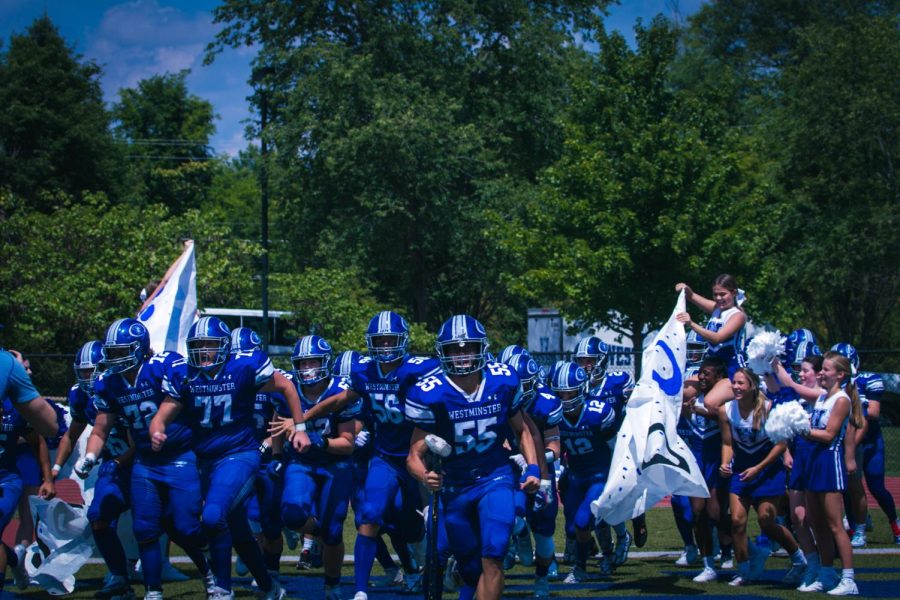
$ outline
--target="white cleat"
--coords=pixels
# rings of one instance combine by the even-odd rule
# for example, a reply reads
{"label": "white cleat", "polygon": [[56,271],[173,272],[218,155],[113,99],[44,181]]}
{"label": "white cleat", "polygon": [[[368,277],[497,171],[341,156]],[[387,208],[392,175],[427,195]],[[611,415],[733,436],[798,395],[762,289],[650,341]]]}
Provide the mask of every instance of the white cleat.
{"label": "white cleat", "polygon": [[681,554],[674,564],[680,567],[687,567],[697,563],[699,556],[698,548],[694,545],[685,547]]}
{"label": "white cleat", "polygon": [[163,600],[163,595],[162,591],[147,591],[144,596],[144,600]]}
{"label": "white cleat", "polygon": [[713,568],[709,567],[704,567],[704,569],[696,576],[692,579],[695,582],[702,583],[713,582],[717,580],[717,572]]}
{"label": "white cleat", "polygon": [[836,586],[827,592],[830,595],[840,596],[845,595],[858,595],[859,593],[857,585],[853,579],[847,578],[842,578]]}
{"label": "white cleat", "polygon": [[21,544],[17,544],[13,550],[18,562],[16,567],[12,569],[14,581],[14,585],[20,590],[25,590],[29,584],[29,578],[26,569],[25,562],[26,548]]}
{"label": "white cleat", "polygon": [[587,573],[582,569],[576,566],[563,581],[564,584],[576,584],[585,582],[587,579]]}
{"label": "white cleat", "polygon": [[212,595],[208,595],[208,600],[234,600],[234,596],[233,591],[224,589],[220,587],[215,586],[212,591]]}
{"label": "white cleat", "polygon": [[366,592],[361,591],[357,591],[354,596],[353,600],[368,600],[368,596]]}
{"label": "white cleat", "polygon": [[287,597],[287,593],[281,585],[278,580],[272,578],[272,586],[270,590],[262,596],[264,600],[282,600]]}

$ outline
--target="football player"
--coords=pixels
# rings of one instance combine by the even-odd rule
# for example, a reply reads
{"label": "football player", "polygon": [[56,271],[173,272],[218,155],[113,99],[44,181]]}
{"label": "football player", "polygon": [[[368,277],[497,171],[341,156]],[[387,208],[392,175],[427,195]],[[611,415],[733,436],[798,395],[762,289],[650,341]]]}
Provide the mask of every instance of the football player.
{"label": "football player", "polygon": [[247,521],[246,504],[254,485],[261,459],[254,427],[255,400],[258,392],[279,393],[284,396],[296,426],[292,442],[298,452],[306,450],[309,445],[298,397],[293,384],[275,370],[269,357],[260,350],[230,354],[231,332],[221,320],[215,317],[203,317],[191,326],[187,335],[188,368],[183,383],[170,393],[152,420],[150,432],[154,450],[163,451],[168,444],[168,426],[184,412],[194,429],[193,446],[201,465],[204,504],[202,511],[203,528],[209,541],[211,566],[216,577],[215,600],[229,600],[233,598],[231,586],[231,548],[235,548],[267,599],[279,599],[286,595],[279,582],[271,577]]}
{"label": "football player", "polygon": [[[122,427],[114,426],[110,431],[102,451],[100,473],[94,487],[94,494],[87,513],[95,543],[109,570],[109,575],[103,588],[95,594],[95,598],[107,599],[126,598],[134,595],[129,581],[126,554],[117,532],[117,521],[120,515],[130,508],[130,481],[135,449],[131,444],[126,431]],[[71,424],[60,442],[52,472],[54,478],[58,477],[87,426],[95,423],[97,412],[93,399],[95,383],[101,372],[102,354],[102,343],[96,340],[87,342],[79,349],[73,366],[77,383],[69,390],[68,401],[71,417]]]}
{"label": "football player", "polygon": [[[407,463],[410,472],[430,490],[441,493],[449,551],[457,558],[465,585],[460,590],[460,598],[467,600],[475,593],[480,600],[500,599],[504,581],[502,563],[515,519],[514,490],[517,486],[531,494],[539,490],[541,474],[534,441],[522,415],[522,390],[518,377],[506,364],[487,361],[488,340],[484,327],[471,316],[457,315],[445,322],[439,331],[436,346],[441,369],[419,380],[409,391],[405,408],[406,415],[415,425]],[[444,461],[440,472],[428,470],[425,463],[427,433],[432,433],[452,444],[452,452]],[[527,465],[521,479],[513,473],[503,441],[516,438]]]}
{"label": "football player", "polygon": [[[438,363],[433,359],[409,356],[408,351],[409,326],[404,318],[390,311],[383,311],[371,319],[365,336],[371,362],[362,369],[351,372],[348,389],[321,401],[309,411],[307,418],[313,420],[340,410],[362,398],[365,414],[370,415],[376,426],[373,437],[374,455],[370,461],[363,494],[364,500],[360,517],[354,555],[355,600],[366,600],[370,573],[377,553],[379,532],[392,509],[398,490],[402,497],[399,528],[406,536],[405,542],[411,544],[421,543],[425,534],[424,521],[421,516],[423,504],[418,482],[407,472],[405,463],[413,426],[404,416],[403,403],[407,389],[422,376],[437,369]],[[418,573],[406,573],[407,589],[414,590],[420,585]]]}
{"label": "football player", "polygon": [[152,450],[149,427],[160,406],[186,376],[185,360],[175,351],[154,355],[150,347],[149,333],[144,325],[134,318],[116,320],[107,330],[102,349],[105,371],[97,378],[94,388],[94,404],[97,410],[94,426],[88,441],[85,456],[77,462],[74,471],[84,479],[96,464],[113,428],[119,423],[127,430],[135,446],[135,457],[130,479],[134,535],[137,540],[146,591],[145,600],[162,600],[162,552],[159,542],[164,523],[171,526],[170,535],[188,554],[203,575],[208,595],[216,584],[202,551],[205,544],[200,524],[201,492],[195,454],[192,449],[192,430],[185,418],[174,422],[168,432],[168,443],[163,451]]}

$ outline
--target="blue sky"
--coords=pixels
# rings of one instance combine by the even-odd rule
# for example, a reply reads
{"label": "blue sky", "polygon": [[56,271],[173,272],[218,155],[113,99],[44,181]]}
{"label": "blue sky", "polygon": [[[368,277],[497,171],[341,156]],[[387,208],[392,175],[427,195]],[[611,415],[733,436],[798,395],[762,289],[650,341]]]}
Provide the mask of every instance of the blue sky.
{"label": "blue sky", "polygon": [[[117,101],[120,88],[134,86],[139,80],[156,74],[191,69],[187,82],[191,92],[211,102],[220,118],[216,122],[217,131],[211,142],[216,152],[234,155],[247,145],[242,121],[250,117],[247,100],[251,90],[247,84],[253,52],[246,48],[224,51],[210,67],[201,65],[206,44],[213,39],[219,27],[212,23],[211,10],[219,3],[215,0],[79,0],[0,0],[0,33],[5,47],[11,33],[22,33],[34,19],[46,12],[77,52],[101,65],[104,73],[101,81],[106,101],[110,103]],[[606,28],[620,30],[633,40],[632,28],[638,16],[648,20],[658,13],[685,17],[695,12],[705,0],[622,0],[620,5],[611,8]]]}

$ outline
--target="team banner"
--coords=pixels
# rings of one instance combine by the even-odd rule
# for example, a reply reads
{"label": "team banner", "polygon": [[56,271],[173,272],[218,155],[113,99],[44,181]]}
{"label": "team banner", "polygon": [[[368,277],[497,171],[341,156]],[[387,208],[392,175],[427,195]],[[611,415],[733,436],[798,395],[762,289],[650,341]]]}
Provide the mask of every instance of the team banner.
{"label": "team banner", "polygon": [[675,494],[694,497],[709,497],[707,486],[692,453],[685,442],[677,434],[676,427],[680,415],[686,354],[686,336],[684,326],[675,320],[675,315],[686,310],[684,292],[681,292],[670,318],[643,352],[641,376],[628,402],[624,421],[618,434],[608,480],[601,496],[591,503],[592,514],[608,523],[617,524],[640,515],[666,496]]}
{"label": "team banner", "polygon": [[186,339],[188,331],[195,320],[197,308],[196,283],[196,268],[193,242],[188,242],[183,253],[169,269],[167,280],[161,284],[162,289],[158,290],[150,303],[141,312],[138,318],[147,328],[150,334],[151,346],[155,353],[166,351],[175,351],[186,357]]}

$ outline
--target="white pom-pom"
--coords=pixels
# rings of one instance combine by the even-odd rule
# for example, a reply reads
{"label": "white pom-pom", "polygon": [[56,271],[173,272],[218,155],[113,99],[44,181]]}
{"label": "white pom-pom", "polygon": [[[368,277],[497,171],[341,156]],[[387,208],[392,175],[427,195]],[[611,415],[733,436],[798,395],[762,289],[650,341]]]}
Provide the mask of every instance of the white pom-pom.
{"label": "white pom-pom", "polygon": [[786,339],[777,331],[774,332],[766,331],[757,335],[748,343],[746,351],[748,359],[748,367],[757,374],[761,375],[772,371],[771,363],[784,352]]}
{"label": "white pom-pom", "polygon": [[810,429],[809,415],[798,401],[791,401],[777,406],[770,412],[766,420],[765,429],[767,435],[772,442],[776,443],[793,439],[798,434],[804,435],[809,433]]}

